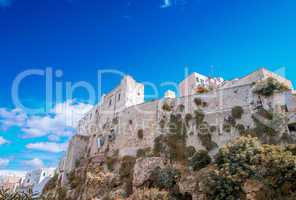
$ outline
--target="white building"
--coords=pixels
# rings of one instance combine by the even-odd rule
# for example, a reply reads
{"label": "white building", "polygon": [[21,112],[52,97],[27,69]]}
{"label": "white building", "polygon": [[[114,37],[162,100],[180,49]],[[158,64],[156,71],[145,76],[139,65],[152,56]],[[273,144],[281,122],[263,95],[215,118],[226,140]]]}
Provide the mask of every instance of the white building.
{"label": "white building", "polygon": [[23,177],[15,174],[7,174],[5,175],[1,175],[0,178],[0,188],[2,188],[6,190],[9,190],[11,192],[15,192],[16,189],[20,184]]}
{"label": "white building", "polygon": [[194,72],[183,80],[179,85],[179,89],[181,97],[182,96],[186,96],[193,95],[197,93],[198,93],[198,88],[214,89],[215,88],[219,87],[224,81],[224,79],[220,77],[217,77],[211,78],[198,73]]}
{"label": "white building", "polygon": [[23,192],[31,194],[35,198],[40,196],[44,187],[49,180],[54,176],[55,170],[56,169],[50,168],[41,168],[43,169],[38,169],[27,173],[25,177],[21,182],[20,186],[17,190],[20,192]]}

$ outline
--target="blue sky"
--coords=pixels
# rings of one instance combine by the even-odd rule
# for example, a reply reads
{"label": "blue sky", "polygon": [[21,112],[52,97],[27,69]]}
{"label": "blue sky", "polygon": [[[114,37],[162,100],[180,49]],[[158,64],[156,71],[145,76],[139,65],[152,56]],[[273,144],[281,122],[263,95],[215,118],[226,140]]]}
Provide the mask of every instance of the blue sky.
{"label": "blue sky", "polygon": [[[153,82],[159,87],[161,94],[168,87],[160,87],[163,81],[178,82],[183,79],[185,66],[191,72],[196,71],[207,75],[223,77],[229,79],[242,76],[260,67],[266,67],[273,71],[285,66],[287,78],[295,81],[296,9],[296,1],[290,0],[135,0],[0,0],[0,67],[1,71],[0,88],[0,169],[5,170],[26,170],[42,166],[55,166],[63,151],[70,136],[76,132],[72,129],[76,122],[68,123],[63,120],[68,113],[58,108],[65,106],[72,111],[83,108],[89,109],[91,105],[87,100],[87,93],[81,89],[76,90],[72,99],[63,98],[55,101],[48,113],[30,114],[16,108],[12,101],[11,94],[12,82],[18,74],[27,69],[43,69],[47,67],[62,70],[64,76],[54,79],[63,83],[67,81],[76,82],[85,80],[97,88],[97,69],[115,69],[133,75],[137,80]],[[43,77],[34,76],[23,82],[20,88],[20,96],[25,105],[32,107],[42,107],[46,103]],[[103,79],[102,90],[107,92],[118,83],[119,77],[108,76]],[[146,93],[152,92],[148,87]]]}

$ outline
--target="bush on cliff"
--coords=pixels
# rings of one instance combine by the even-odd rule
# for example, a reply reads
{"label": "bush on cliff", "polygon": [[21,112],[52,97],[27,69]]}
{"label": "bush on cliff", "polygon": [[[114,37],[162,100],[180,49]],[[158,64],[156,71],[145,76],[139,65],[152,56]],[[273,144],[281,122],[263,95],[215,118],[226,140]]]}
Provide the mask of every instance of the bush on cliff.
{"label": "bush on cliff", "polygon": [[[202,184],[208,187],[204,187],[204,192],[213,199],[236,199],[245,195],[243,189],[243,185],[247,180],[254,179],[263,184],[270,192],[273,199],[283,199],[290,198],[296,191],[296,156],[292,154],[292,152],[280,146],[274,145],[262,145],[256,138],[248,137],[241,137],[241,138],[232,142],[219,150],[219,152],[216,157],[216,162],[217,170],[214,172],[217,174],[211,174]],[[231,194],[238,194],[234,198]],[[223,196],[218,195],[223,193]]]}
{"label": "bush on cliff", "polygon": [[58,186],[58,174],[55,174],[46,184],[44,187],[43,192],[44,193],[49,191],[52,190]]}
{"label": "bush on cliff", "polygon": [[232,108],[231,113],[232,117],[235,119],[241,119],[242,116],[244,112],[243,108],[240,106],[236,106]]}
{"label": "bush on cliff", "polygon": [[159,189],[154,188],[148,189],[150,188],[143,188],[145,189],[136,190],[131,197],[128,198],[128,200],[169,200],[169,196],[168,192],[159,190]]}
{"label": "bush on cliff", "polygon": [[205,167],[209,164],[211,163],[211,158],[208,153],[208,152],[204,150],[200,150],[198,151],[194,154],[192,158],[189,159],[189,167],[191,167],[193,171],[197,171]]}
{"label": "bush on cliff", "polygon": [[178,182],[180,178],[180,174],[181,175],[179,171],[173,168],[167,167],[169,168],[160,169],[162,168],[156,168],[152,173],[150,177],[150,183],[149,187],[154,187],[156,188],[169,190],[173,188]]}
{"label": "bush on cliff", "polygon": [[136,158],[131,156],[124,156],[121,161],[121,165],[119,171],[120,180],[123,182],[125,191],[126,193],[126,197],[127,197],[132,194],[133,188],[132,190],[133,175],[133,171],[136,160]]}
{"label": "bush on cliff", "polygon": [[281,92],[288,91],[289,89],[289,87],[282,83],[281,83],[277,80],[273,78],[268,78],[264,80],[255,84],[253,92],[256,94],[261,95],[266,97],[270,97],[271,96],[276,92]]}

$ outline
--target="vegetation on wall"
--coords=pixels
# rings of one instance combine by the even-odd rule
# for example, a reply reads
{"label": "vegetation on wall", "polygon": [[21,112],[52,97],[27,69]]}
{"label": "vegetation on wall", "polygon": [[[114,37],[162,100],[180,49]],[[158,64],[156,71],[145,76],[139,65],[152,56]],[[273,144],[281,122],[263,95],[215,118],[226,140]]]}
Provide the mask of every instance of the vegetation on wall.
{"label": "vegetation on wall", "polygon": [[72,190],[73,189],[74,189],[78,187],[82,184],[84,180],[80,177],[82,176],[77,175],[77,174],[76,170],[73,170],[67,174],[67,179],[68,177],[69,184]]}
{"label": "vegetation on wall", "polygon": [[196,106],[201,106],[203,101],[202,100],[201,98],[194,98],[194,102]]}
{"label": "vegetation on wall", "polygon": [[189,164],[188,165],[193,169],[191,170],[197,171],[205,167],[209,164],[211,163],[211,158],[208,153],[208,152],[204,150],[200,150],[195,153],[194,154],[189,160]]}
{"label": "vegetation on wall", "polygon": [[48,181],[43,190],[43,193],[54,189],[58,184],[58,174],[56,174]]}
{"label": "vegetation on wall", "polygon": [[132,186],[133,178],[133,171],[136,160],[136,158],[131,156],[124,156],[121,161],[121,165],[119,171],[120,180],[125,184],[125,190],[127,197],[132,194],[133,190]]}
{"label": "vegetation on wall", "polygon": [[146,147],[148,148],[138,149],[137,152],[137,157],[148,157],[152,156],[152,151],[150,147]]}
{"label": "vegetation on wall", "polygon": [[186,107],[182,104],[178,105],[177,111],[180,112],[184,112],[185,108]]}
{"label": "vegetation on wall", "polygon": [[204,191],[210,199],[236,199],[245,195],[242,184],[249,180],[256,180],[266,188],[268,189],[268,193],[272,196],[271,199],[288,199],[288,197],[293,197],[293,194],[296,189],[295,179],[296,175],[296,156],[292,154],[292,152],[280,146],[274,145],[262,145],[256,138],[248,137],[241,137],[220,149],[216,157],[216,163],[217,169],[213,175],[213,173],[204,181],[204,185],[208,186],[208,188],[204,188]]}
{"label": "vegetation on wall", "polygon": [[273,78],[268,78],[255,84],[253,91],[256,94],[261,95],[266,97],[270,97],[271,96],[276,92],[282,92],[290,90],[288,89],[290,88],[282,83],[281,83],[277,80]]}
{"label": "vegetation on wall", "polygon": [[162,110],[165,111],[169,112],[172,111],[172,107],[168,102],[164,102],[162,106]]}
{"label": "vegetation on wall", "polygon": [[203,111],[201,110],[195,110],[194,112],[194,116],[196,123],[197,126],[199,126],[203,121],[205,117],[205,115]]}
{"label": "vegetation on wall", "polygon": [[130,198],[129,196],[129,200],[169,200],[169,196],[168,192],[160,190],[156,188],[145,188],[137,190],[136,190]]}
{"label": "vegetation on wall", "polygon": [[165,189],[169,190],[174,187],[177,183],[179,178],[180,178],[180,172],[177,170],[173,168],[167,167],[169,168],[160,169],[162,168],[156,168],[152,173],[150,179],[150,186],[161,189]]}
{"label": "vegetation on wall", "polygon": [[0,188],[0,200],[33,200],[31,196],[29,194],[18,192],[11,192],[7,189]]}
{"label": "vegetation on wall", "polygon": [[168,134],[166,135],[161,135],[156,138],[155,139],[154,143],[153,154],[156,156],[163,156],[168,159],[172,161],[182,161],[186,160],[186,150],[185,152],[186,147],[186,143],[185,138],[180,135],[174,134]]}
{"label": "vegetation on wall", "polygon": [[208,105],[208,103],[204,101],[200,98],[194,98],[194,102],[197,107],[203,106],[201,107],[207,107]]}
{"label": "vegetation on wall", "polygon": [[236,106],[232,108],[231,113],[232,117],[235,119],[241,119],[242,116],[244,112],[243,108],[240,106]]}
{"label": "vegetation on wall", "polygon": [[193,118],[192,114],[191,113],[187,113],[185,116],[185,120],[187,127],[189,124],[189,123]]}

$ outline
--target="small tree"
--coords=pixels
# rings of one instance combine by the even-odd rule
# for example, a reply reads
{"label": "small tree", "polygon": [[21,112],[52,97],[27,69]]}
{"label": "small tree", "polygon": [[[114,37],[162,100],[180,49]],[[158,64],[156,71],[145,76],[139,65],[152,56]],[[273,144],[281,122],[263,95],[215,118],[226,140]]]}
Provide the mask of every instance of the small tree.
{"label": "small tree", "polygon": [[209,164],[211,163],[211,158],[208,153],[208,152],[204,150],[200,150],[196,152],[190,160],[189,158],[189,166],[193,169],[191,170],[197,171],[205,167]]}
{"label": "small tree", "polygon": [[235,119],[241,119],[242,116],[244,112],[243,108],[240,106],[235,106],[234,108],[233,106],[231,113],[232,113],[232,117]]}

